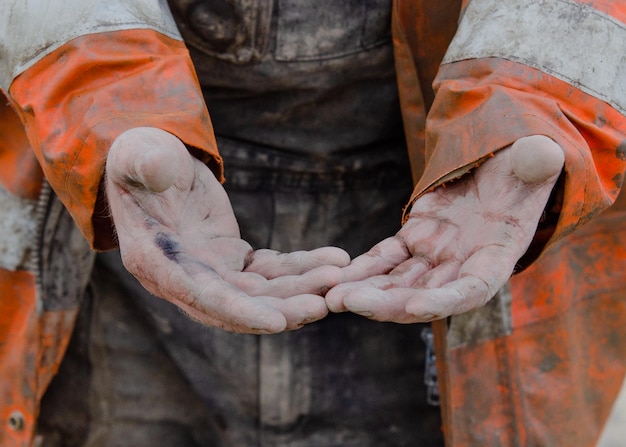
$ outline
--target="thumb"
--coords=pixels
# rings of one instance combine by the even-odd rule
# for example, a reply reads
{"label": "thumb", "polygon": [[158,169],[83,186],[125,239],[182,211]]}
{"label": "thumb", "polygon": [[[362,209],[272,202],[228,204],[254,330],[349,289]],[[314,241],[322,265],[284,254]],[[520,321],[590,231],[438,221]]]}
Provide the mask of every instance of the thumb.
{"label": "thumb", "polygon": [[184,172],[193,173],[193,161],[184,144],[174,135],[157,128],[141,127],[128,130],[119,135],[111,146],[107,160],[107,176],[114,182],[127,184],[136,188],[143,188],[156,193],[163,192],[175,184],[182,189],[190,186],[193,176],[185,176]]}
{"label": "thumb", "polygon": [[564,155],[563,151],[559,145],[548,137],[541,135],[532,135],[534,136],[524,137],[519,139],[510,147],[510,158],[512,170],[517,177],[526,183],[535,184],[539,184],[544,183],[560,174],[564,164]]}

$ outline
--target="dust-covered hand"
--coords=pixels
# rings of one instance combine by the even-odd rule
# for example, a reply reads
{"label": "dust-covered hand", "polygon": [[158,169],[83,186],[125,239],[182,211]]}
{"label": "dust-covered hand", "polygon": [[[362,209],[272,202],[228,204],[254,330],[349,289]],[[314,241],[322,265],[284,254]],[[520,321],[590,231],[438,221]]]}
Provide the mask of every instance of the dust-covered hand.
{"label": "dust-covered hand", "polygon": [[241,333],[275,333],[296,328],[324,317],[328,311],[322,295],[342,278],[340,267],[346,266],[350,260],[348,254],[338,248],[330,247],[284,254],[269,250],[253,250],[250,245],[240,238],[239,229],[226,193],[211,171],[191,155],[181,141],[169,133],[153,128],[136,128],[121,134],[111,147],[106,163],[106,191],[124,265],[148,291],[175,304],[192,318],[205,324]]}
{"label": "dust-covered hand", "polygon": [[405,323],[430,321],[465,312],[483,305],[508,281],[518,261],[529,247],[547,202],[564,164],[564,152],[554,141],[542,136],[530,136],[518,140],[511,146],[499,151],[473,171],[450,185],[439,187],[417,199],[413,205],[408,219],[397,234],[379,243],[366,253],[356,258],[344,271],[346,282],[331,289],[326,298],[330,310],[336,312],[351,311],[375,320]]}

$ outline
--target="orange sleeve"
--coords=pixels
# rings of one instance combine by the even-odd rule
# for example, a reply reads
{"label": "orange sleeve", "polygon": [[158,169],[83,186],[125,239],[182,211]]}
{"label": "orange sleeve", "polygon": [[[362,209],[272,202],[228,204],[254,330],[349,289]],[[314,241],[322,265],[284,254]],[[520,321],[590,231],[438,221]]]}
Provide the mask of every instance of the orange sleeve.
{"label": "orange sleeve", "polygon": [[223,180],[222,164],[218,153],[211,123],[191,60],[183,43],[152,30],[138,29],[85,35],[71,40],[43,58],[16,78],[9,87],[9,93],[25,125],[27,134],[48,181],[68,210],[93,248],[103,250],[115,248],[112,226],[101,198],[100,184],[109,147],[119,134],[131,128],[146,126],[160,128],[173,134],[190,147],[199,149],[206,162],[219,179]]}
{"label": "orange sleeve", "polygon": [[[555,218],[548,231],[554,241],[564,236],[613,204],[622,187],[626,165],[626,119],[624,112],[623,72],[620,68],[620,54],[609,54],[608,59],[594,55],[594,48],[617,46],[626,32],[626,9],[621,2],[583,1],[551,2],[545,5],[531,0],[520,2],[537,10],[549,6],[552,10],[544,9],[545,18],[526,13],[525,24],[538,23],[525,29],[512,30],[510,25],[521,19],[523,12],[513,9],[513,0],[502,2],[494,1],[480,2],[471,12],[465,9],[458,29],[473,21],[473,27],[467,26],[468,32],[457,32],[451,45],[453,56],[444,58],[433,84],[435,96],[425,124],[424,167],[411,199],[411,203],[425,192],[460,177],[477,166],[488,157],[522,137],[539,134],[548,136],[559,144],[565,152],[565,168],[553,205]],[[611,26],[613,41],[602,42],[595,25]],[[580,72],[583,79],[601,88],[594,90],[567,76],[571,72]],[[580,45],[579,34],[596,38],[588,46]],[[558,14],[560,7],[581,14],[566,17]],[[561,47],[565,51],[562,62],[553,60],[550,55],[559,54]],[[495,30],[502,39],[492,38],[489,33]],[[558,62],[575,69],[563,71]],[[570,55],[581,56],[581,60],[569,58]],[[482,25],[493,28],[485,31]],[[509,22],[500,18],[507,15]]]}

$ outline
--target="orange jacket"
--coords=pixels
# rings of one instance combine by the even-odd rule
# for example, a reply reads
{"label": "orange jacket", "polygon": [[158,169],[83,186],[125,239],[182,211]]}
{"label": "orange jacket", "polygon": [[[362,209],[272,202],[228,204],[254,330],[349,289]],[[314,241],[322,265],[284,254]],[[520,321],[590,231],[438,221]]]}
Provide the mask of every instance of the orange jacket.
{"label": "orange jacket", "polygon": [[419,178],[413,198],[468,171],[496,151],[523,136],[543,133],[556,141],[565,149],[566,165],[558,193],[537,236],[532,252],[544,251],[531,267],[513,277],[508,291],[503,291],[483,309],[434,323],[446,441],[449,446],[594,445],[624,379],[626,352],[626,304],[620,293],[624,283],[626,225],[623,199],[609,210],[623,183],[626,142],[626,100],[623,75],[616,57],[626,38],[626,5],[622,2],[527,2],[487,1],[465,2],[460,25],[440,67],[434,85],[436,92],[425,128],[415,124],[415,110],[432,99],[415,87],[420,73],[434,73],[428,50],[439,46],[451,32],[439,26],[434,33],[422,22],[445,15],[452,5],[431,6],[408,1],[397,1],[394,30],[397,47],[397,66],[408,137]]}
{"label": "orange jacket", "polygon": [[[565,173],[533,247],[541,256],[511,280],[511,284],[483,309],[434,324],[446,440],[448,446],[594,445],[624,377],[626,308],[618,293],[626,261],[622,207],[612,205],[621,189],[626,157],[625,97],[618,58],[605,57],[625,38],[626,7],[620,1],[526,0],[423,1],[395,0],[392,26],[405,128],[416,181],[414,198],[467,172],[491,154],[525,135],[544,134],[558,142],[566,152]],[[0,58],[7,61],[0,82],[6,89],[11,107],[2,102],[0,126],[0,201],[4,212],[35,224],[17,239],[11,231],[2,234],[1,253],[11,253],[0,265],[0,418],[7,422],[0,427],[1,446],[30,446],[40,398],[60,364],[90,267],[90,248],[107,249],[115,245],[99,189],[108,147],[120,132],[135,126],[161,127],[207,155],[206,161],[221,179],[221,165],[206,108],[186,49],[167,19],[159,23],[157,1],[136,1],[150,10],[150,21],[131,7],[121,10],[128,20],[102,20],[37,46],[31,42]],[[13,20],[35,14],[16,0]],[[88,243],[75,236],[66,209]],[[576,49],[585,60],[567,64]],[[0,30],[15,33],[11,23]],[[565,49],[548,43],[568,42]],[[59,29],[45,28],[52,36]]]}

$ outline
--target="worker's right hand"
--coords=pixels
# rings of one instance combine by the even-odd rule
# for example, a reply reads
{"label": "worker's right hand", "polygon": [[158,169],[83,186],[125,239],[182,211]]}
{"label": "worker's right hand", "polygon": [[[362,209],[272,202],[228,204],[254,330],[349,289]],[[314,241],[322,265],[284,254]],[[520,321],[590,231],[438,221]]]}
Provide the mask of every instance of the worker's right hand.
{"label": "worker's right hand", "polygon": [[349,255],[335,246],[285,254],[269,250],[254,250],[240,237],[239,229],[226,193],[211,171],[189,153],[181,141],[169,133],[153,128],[137,128],[125,132],[116,139],[109,152],[106,168],[106,191],[111,214],[115,225],[123,263],[148,291],[175,304],[192,318],[202,323],[240,333],[274,333],[297,328],[327,315],[327,308],[322,295],[342,278],[340,268],[350,263]]}

